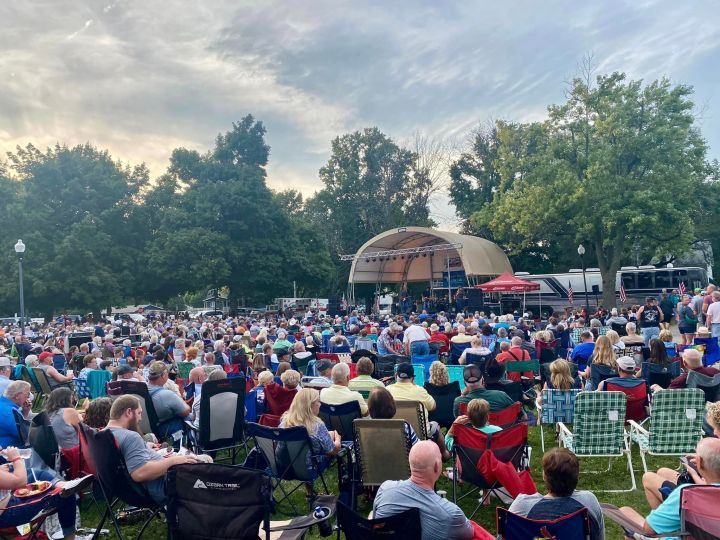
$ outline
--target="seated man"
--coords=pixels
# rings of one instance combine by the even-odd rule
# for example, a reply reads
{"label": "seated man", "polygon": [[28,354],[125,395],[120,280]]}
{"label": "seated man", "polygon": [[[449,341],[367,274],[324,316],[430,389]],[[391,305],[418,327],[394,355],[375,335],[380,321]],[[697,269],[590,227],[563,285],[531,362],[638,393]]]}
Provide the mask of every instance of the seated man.
{"label": "seated man", "polygon": [[604,519],[600,505],[595,495],[588,491],[576,491],[579,475],[579,461],[575,454],[564,448],[553,448],[544,454],[542,460],[543,480],[548,489],[548,494],[544,496],[538,493],[531,495],[520,494],[509,508],[510,512],[532,519],[543,520],[553,520],[569,514],[584,507],[589,511],[591,540],[601,540],[605,539],[604,526]]}
{"label": "seated man", "polygon": [[571,359],[577,364],[579,363],[584,365],[589,363],[589,360],[593,353],[595,346],[593,334],[589,331],[585,331],[580,334],[581,339],[581,343],[575,346],[571,354]]}
{"label": "seated man", "polygon": [[382,483],[373,504],[373,514],[375,518],[385,518],[412,508],[419,508],[423,540],[468,539],[473,538],[476,530],[484,532],[479,526],[468,520],[461,509],[456,505],[434,492],[435,485],[442,472],[442,460],[437,446],[429,441],[420,441],[412,447],[409,457],[411,475],[408,480],[398,481],[389,480]]}
{"label": "seated man", "polygon": [[8,385],[0,398],[0,447],[4,448],[10,446],[23,447],[24,443],[20,440],[13,412],[13,409],[19,411],[27,422],[24,427],[29,431],[29,423],[32,415],[31,410],[32,405],[30,399],[31,391],[30,384],[24,381],[12,381]]}
{"label": "seated man", "polygon": [[356,370],[357,376],[353,379],[349,381],[349,388],[354,391],[363,392],[368,392],[368,393],[377,387],[384,387],[384,384],[379,380],[372,377],[374,370],[374,365],[371,359],[367,357],[361,357],[357,363]]}
{"label": "seated man", "polygon": [[603,391],[608,383],[613,383],[625,388],[635,388],[644,382],[644,379],[639,379],[635,376],[636,368],[636,363],[633,357],[629,356],[623,356],[617,359],[618,373],[618,377],[611,377],[600,382],[597,389],[599,391]]}
{"label": "seated man", "polygon": [[503,391],[486,389],[484,383],[482,373],[479,366],[475,365],[469,365],[464,368],[463,377],[466,385],[462,395],[456,398],[453,405],[453,416],[459,417],[459,407],[462,403],[467,404],[474,399],[483,399],[488,402],[491,412],[496,412],[513,405],[514,401]]}
{"label": "seated man", "polygon": [[53,365],[53,353],[49,352],[43,352],[38,357],[38,367],[44,371],[50,387],[52,389],[64,386],[71,388],[73,388],[72,383],[74,376],[69,374],[65,375],[61,374]]}
{"label": "seated man", "polygon": [[[651,511],[647,518],[643,518],[637,511],[629,507],[623,507],[619,509],[628,518],[636,522],[638,528],[642,528],[645,533],[652,534],[659,534],[668,533],[680,530],[681,526],[680,508],[683,485],[674,489],[664,501]],[[698,475],[707,484],[720,485],[720,440],[713,438],[704,438],[698,444],[693,462]]]}
{"label": "seated man", "polygon": [[[509,343],[504,342],[500,344],[500,349],[502,352],[496,356],[496,360],[499,362],[530,361],[530,354],[527,350],[523,348],[523,338],[519,336],[514,336]],[[517,372],[508,373],[508,379],[514,381],[521,381],[523,377],[531,381],[534,381],[534,373],[531,371],[521,373]]]}
{"label": "seated man", "polygon": [[354,401],[359,402],[360,411],[363,416],[367,415],[368,409],[365,400],[359,392],[348,389],[350,371],[347,364],[341,362],[334,365],[331,371],[331,375],[332,383],[330,387],[321,389],[320,398],[321,402],[331,405],[338,405]]}
{"label": "seated man", "polygon": [[171,466],[199,462],[198,456],[188,455],[174,455],[164,458],[162,454],[148,448],[144,440],[138,432],[142,411],[139,400],[131,395],[123,395],[116,398],[112,405],[110,412],[110,420],[107,427],[113,434],[131,477],[136,482],[144,484],[153,500],[159,504],[165,504],[167,498],[164,478],[166,472]]}
{"label": "seated man", "polygon": [[320,387],[328,387],[332,384],[331,375],[331,371],[334,365],[334,363],[326,359],[316,360],[314,368],[318,376],[308,378],[306,377],[303,381],[303,386]]}
{"label": "seated man", "polygon": [[[690,371],[694,371],[712,377],[720,372],[718,369],[710,366],[704,366],[702,362],[702,356],[701,352],[695,349],[685,349],[682,354],[682,361],[684,372],[679,376],[671,381],[668,389],[681,389],[686,388],[687,375]],[[658,385],[653,385],[652,390],[655,391],[663,389]]]}
{"label": "seated man", "polygon": [[164,386],[167,382],[169,377],[168,369],[165,363],[161,361],[155,361],[148,367],[148,389],[159,421],[159,435],[162,439],[182,429],[184,420],[190,420],[191,407],[182,399],[178,393],[165,389]]}

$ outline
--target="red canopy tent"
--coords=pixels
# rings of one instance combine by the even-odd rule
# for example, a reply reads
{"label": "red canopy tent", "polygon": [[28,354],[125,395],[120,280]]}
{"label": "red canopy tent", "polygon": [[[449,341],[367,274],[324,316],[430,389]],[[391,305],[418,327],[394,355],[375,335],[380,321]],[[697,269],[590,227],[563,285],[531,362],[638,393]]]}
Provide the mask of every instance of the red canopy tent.
{"label": "red canopy tent", "polygon": [[523,292],[523,312],[525,309],[525,292],[540,289],[540,284],[538,283],[521,279],[513,275],[508,272],[504,272],[494,279],[488,282],[475,286],[483,291],[483,293],[516,293]]}

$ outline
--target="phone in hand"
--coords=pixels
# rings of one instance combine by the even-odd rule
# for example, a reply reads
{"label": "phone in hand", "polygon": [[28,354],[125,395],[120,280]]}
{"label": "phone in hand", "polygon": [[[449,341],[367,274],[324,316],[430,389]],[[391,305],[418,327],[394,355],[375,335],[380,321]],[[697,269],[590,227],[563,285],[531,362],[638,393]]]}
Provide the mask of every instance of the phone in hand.
{"label": "phone in hand", "polygon": [[680,459],[681,464],[687,469],[691,468],[697,472],[697,468],[695,464],[689,461],[686,456],[681,456]]}

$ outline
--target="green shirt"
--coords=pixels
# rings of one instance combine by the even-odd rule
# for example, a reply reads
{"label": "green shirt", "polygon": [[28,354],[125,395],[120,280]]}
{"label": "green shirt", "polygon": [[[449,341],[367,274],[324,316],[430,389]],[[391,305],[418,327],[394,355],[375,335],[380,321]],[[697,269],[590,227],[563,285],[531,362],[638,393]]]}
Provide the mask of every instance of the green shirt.
{"label": "green shirt", "polygon": [[484,399],[489,403],[490,409],[493,413],[504,409],[514,404],[514,401],[504,392],[497,390],[488,390],[484,388],[480,388],[472,391],[465,395],[456,398],[453,405],[453,413],[455,417],[459,416],[459,405],[463,403],[467,404],[473,399]]}

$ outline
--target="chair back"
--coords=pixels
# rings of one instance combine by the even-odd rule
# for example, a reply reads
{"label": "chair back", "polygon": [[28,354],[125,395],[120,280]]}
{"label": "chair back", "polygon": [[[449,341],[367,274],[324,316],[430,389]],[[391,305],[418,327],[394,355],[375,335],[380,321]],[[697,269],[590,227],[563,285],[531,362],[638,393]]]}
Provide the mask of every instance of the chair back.
{"label": "chair back", "polygon": [[293,353],[292,358],[294,363],[297,370],[303,375],[307,374],[306,373],[308,363],[313,359],[313,355],[302,356],[304,357],[299,357]]}
{"label": "chair back", "polygon": [[667,367],[657,364],[643,361],[642,366],[641,376],[647,383],[648,387],[657,384],[664,389],[667,389],[673,377],[672,376]]}
{"label": "chair back", "polygon": [[412,364],[414,369],[414,383],[419,386],[424,386],[426,379],[426,366],[422,364]]}
{"label": "chair back", "polygon": [[514,381],[502,380],[491,383],[486,383],[485,387],[489,390],[495,390],[505,392],[514,402],[523,401],[523,386],[521,381]]}
{"label": "chair back", "polygon": [[515,402],[514,404],[499,411],[493,412],[491,411],[488,416],[488,424],[495,425],[504,428],[511,426],[518,422],[522,414],[522,406],[520,402]]}
{"label": "chair back", "polygon": [[403,480],[408,478],[410,474],[409,465],[409,451],[405,428],[405,421],[398,419],[358,419],[354,421],[355,435],[354,449],[361,476],[362,484],[367,487],[378,486],[387,480]]}
{"label": "chair back", "polygon": [[466,365],[473,364],[477,365],[483,374],[488,361],[493,357],[492,353],[486,355],[482,355],[471,353],[466,353],[465,360]]}
{"label": "chair back", "polygon": [[333,405],[321,402],[319,416],[323,421],[329,431],[337,431],[340,435],[342,440],[347,441],[354,441],[354,420],[361,417],[360,403],[354,400],[338,405]]}
{"label": "chair back", "polygon": [[[170,468],[167,473],[166,480],[168,498],[167,513],[168,528],[173,539],[182,540],[192,540],[198,538],[235,538],[243,540],[258,540],[258,528],[263,524],[266,531],[269,527],[269,519],[272,496],[272,487],[270,478],[261,471],[228,465],[199,463]],[[218,500],[222,500],[222,504],[218,506]]]}
{"label": "chair back", "polygon": [[308,482],[313,481],[318,475],[317,468],[308,468],[308,455],[313,453],[311,443],[307,430],[304,426],[299,426],[287,428],[271,427],[262,426],[256,423],[248,423],[246,432],[254,439],[255,447],[259,449],[266,461],[271,476],[278,479],[293,480]]}
{"label": "chair back", "polygon": [[717,374],[711,377],[695,371],[689,371],[687,376],[686,385],[687,388],[697,388],[702,390],[705,396],[705,400],[708,402],[713,403],[720,400],[720,374]]}
{"label": "chair back", "polygon": [[618,377],[617,372],[612,370],[611,368],[603,364],[594,363],[590,365],[591,375],[591,379],[593,390],[597,389],[601,381],[602,381],[611,377]]}
{"label": "chair back", "polygon": [[461,391],[465,388],[465,383],[463,375],[464,367],[466,366],[458,365],[447,365],[446,368],[448,372],[449,380],[451,382],[458,381]]}
{"label": "chair back", "polygon": [[401,419],[409,423],[420,440],[424,440],[428,438],[426,425],[425,408],[421,402],[414,401],[395,400],[396,412],[394,419]]}
{"label": "chair back", "polygon": [[39,385],[33,374],[32,375],[27,366],[20,364],[20,375],[23,381],[27,382],[35,392],[39,393],[43,392]]}
{"label": "chair back", "polygon": [[30,425],[28,421],[23,417],[21,411],[13,407],[12,412],[16,427],[19,440],[22,446],[26,446],[28,443],[28,438]]}
{"label": "chair back", "polygon": [[669,389],[653,394],[650,433],[648,441],[649,452],[661,454],[681,454],[694,452],[697,444],[702,436],[702,425],[705,412],[705,397],[701,389]]}
{"label": "chair back", "polygon": [[337,504],[337,515],[339,526],[345,536],[346,540],[381,540],[389,537],[395,540],[415,540],[422,537],[421,528],[420,513],[418,508],[412,508],[385,518],[366,519],[341,502]]}
{"label": "chair back", "polygon": [[708,366],[720,361],[720,347],[718,344],[718,337],[698,338],[697,336],[693,341],[693,346],[701,346],[703,351],[703,365]]}
{"label": "chair back", "polygon": [[621,392],[580,392],[575,399],[574,422],[574,435],[573,448],[575,453],[579,455],[618,456],[623,454],[625,433],[624,428],[626,412],[626,395]]}
{"label": "chair back", "polygon": [[274,415],[268,414],[262,414],[257,421],[260,425],[268,427],[279,427],[282,420],[281,416]]}
{"label": "chair back", "polygon": [[159,421],[153,402],[149,394],[148,386],[143,382],[132,380],[120,380],[115,382],[114,386],[119,388],[120,395],[134,395],[140,402],[142,409],[141,421],[139,427],[142,433],[146,434],[153,433],[157,434]]}
{"label": "chair back", "polygon": [[79,378],[73,378],[73,384],[77,398],[80,399],[87,398],[91,398],[90,390],[86,380]]}
{"label": "chair back", "polygon": [[557,358],[556,350],[558,345],[558,340],[556,339],[549,342],[544,342],[540,340],[535,340],[535,344],[536,356],[538,360],[541,364],[550,363]]}
{"label": "chair back", "polygon": [[587,508],[582,508],[569,514],[553,520],[544,520],[532,519],[515,514],[504,508],[496,507],[496,519],[498,531],[498,538],[504,540],[526,540],[531,538],[559,540],[590,540],[590,528],[589,517]]}
{"label": "chair back", "polygon": [[551,424],[560,422],[573,424],[575,400],[580,390],[578,389],[563,390],[551,389],[542,390],[541,424]]}
{"label": "chair back", "polygon": [[44,370],[38,367],[31,368],[36,380],[39,387],[41,393],[45,396],[49,396],[52,390],[46,374]]}
{"label": "chair back", "polygon": [[456,343],[450,342],[450,352],[448,362],[450,364],[457,364],[459,359],[461,355],[464,350],[470,347],[470,342],[462,343]]}
{"label": "chair back", "polygon": [[640,423],[648,417],[648,413],[646,408],[648,404],[648,389],[646,381],[642,379],[615,379],[613,380],[607,380],[604,387],[606,391],[618,391],[623,393],[627,396],[626,409],[626,420],[633,420]]}
{"label": "chair back", "polygon": [[532,372],[536,375],[540,375],[540,364],[538,359],[529,359],[531,360],[508,361],[504,362],[505,367],[508,374],[513,373],[517,373]]}
{"label": "chair back", "polygon": [[194,365],[192,362],[178,362],[176,366],[177,366],[177,376],[182,379],[186,380],[189,379],[189,374]]}
{"label": "chair back", "polygon": [[[548,363],[541,363],[540,365],[541,385],[548,381],[551,377],[551,369],[550,367],[552,362]],[[575,363],[568,361],[570,367],[571,375],[574,379],[578,377],[578,367]]]}
{"label": "chair back", "polygon": [[627,335],[626,326],[625,324],[617,323],[614,322],[610,324],[610,328],[616,332],[617,332],[620,337],[626,336]]}
{"label": "chair back", "polygon": [[28,437],[28,442],[33,449],[48,467],[56,471],[59,470],[59,463],[60,451],[48,414],[44,411],[35,416],[31,422]]}
{"label": "chair back", "polygon": [[438,360],[437,354],[430,354],[428,355],[416,355],[411,357],[411,362],[415,365],[421,365],[425,367],[425,372],[429,374],[430,367],[433,362]]}
{"label": "chair back", "polygon": [[297,390],[293,389],[288,389],[277,383],[272,383],[265,386],[264,394],[265,396],[265,412],[275,415],[281,415],[289,409],[294,398],[297,394]]}
{"label": "chair back", "polygon": [[717,504],[720,499],[720,487],[713,485],[690,485],[683,488],[681,492],[681,512],[682,530],[690,534],[690,538],[701,540],[712,540],[720,538],[720,515],[717,511]]}
{"label": "chair back", "polygon": [[436,386],[428,382],[424,383],[424,387],[427,391],[434,399],[436,403],[436,408],[429,412],[429,420],[438,422],[439,426],[449,428],[452,424],[454,420],[453,409],[454,401],[461,393],[460,386],[457,381],[453,381],[444,386]]}
{"label": "chair back", "polygon": [[385,377],[389,377],[394,375],[394,369],[396,362],[396,355],[390,355],[388,356],[379,356],[375,362],[375,369],[373,377],[380,379]]}
{"label": "chair back", "polygon": [[244,427],[245,401],[245,377],[228,378],[203,382],[200,405],[199,445],[205,451],[210,451],[233,447],[243,442],[245,438]]}
{"label": "chair back", "polygon": [[53,367],[58,371],[65,374],[66,366],[66,359],[63,353],[55,353],[52,358],[53,362]]}
{"label": "chair back", "polygon": [[112,372],[105,370],[92,370],[87,373],[87,383],[90,390],[91,398],[95,399],[99,397],[103,397],[107,395],[106,385],[112,378]]}
{"label": "chair back", "polygon": [[80,425],[75,428],[78,435],[81,459],[81,474],[89,474],[96,475],[97,473],[90,450],[86,434],[86,430],[93,429],[86,425],[85,426],[86,429],[82,429]]}

